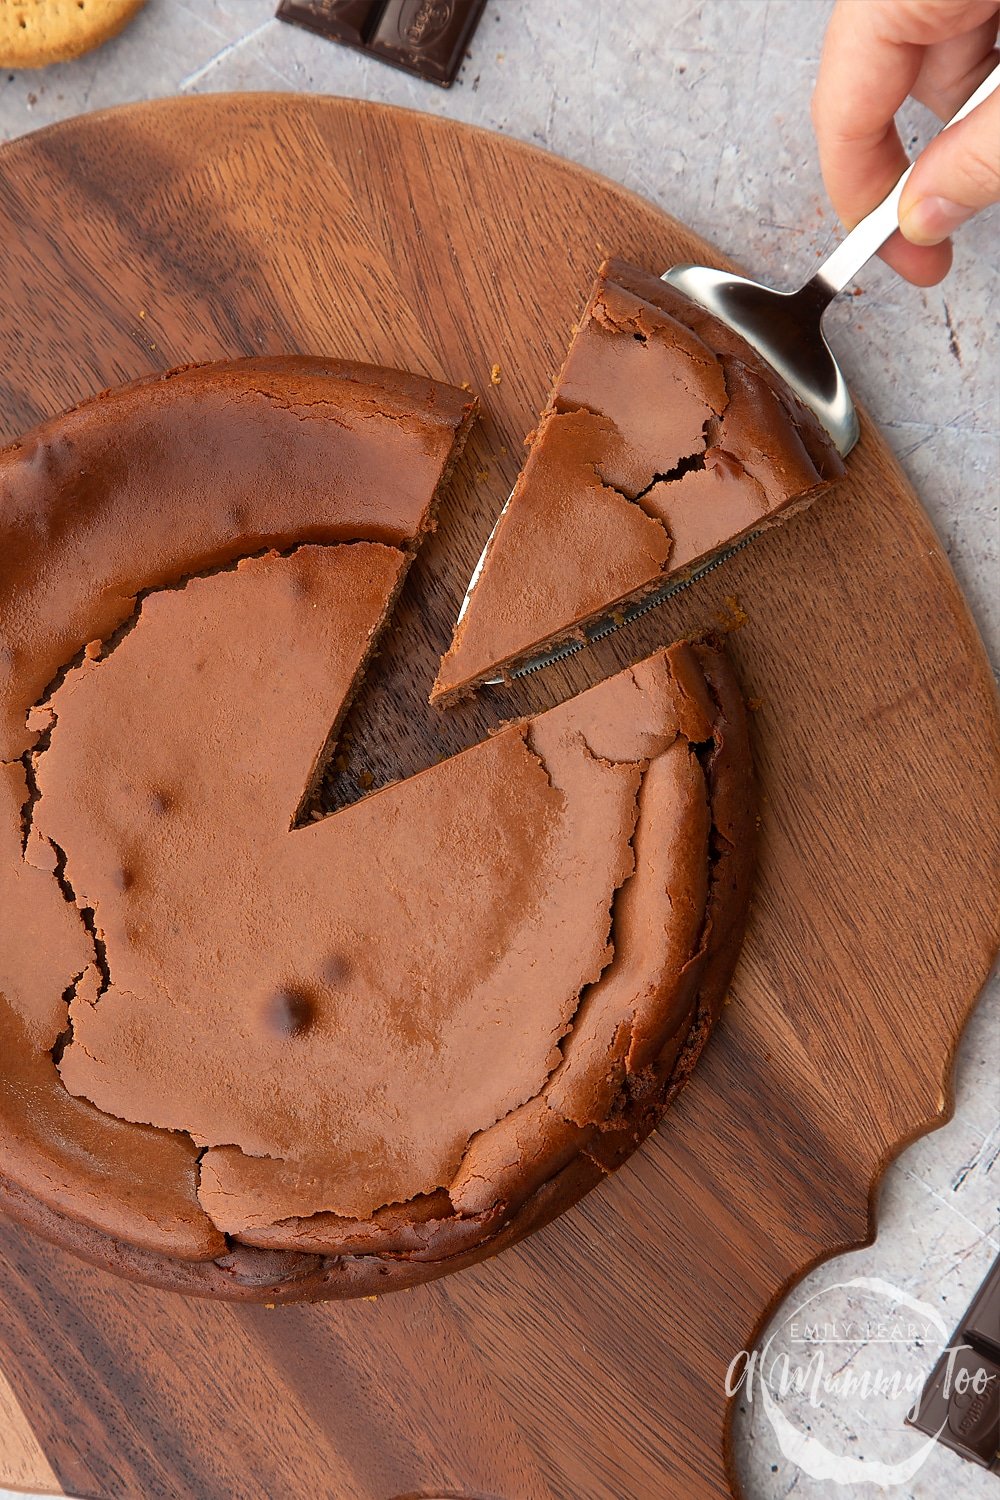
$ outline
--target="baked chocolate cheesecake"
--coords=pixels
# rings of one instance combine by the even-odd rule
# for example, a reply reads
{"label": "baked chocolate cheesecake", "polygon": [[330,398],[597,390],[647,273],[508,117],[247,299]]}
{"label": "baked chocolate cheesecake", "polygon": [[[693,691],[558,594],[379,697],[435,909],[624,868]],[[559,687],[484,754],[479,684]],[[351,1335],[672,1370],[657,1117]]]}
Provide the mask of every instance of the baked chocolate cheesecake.
{"label": "baked chocolate cheesecake", "polygon": [[434,684],[431,701],[445,702],[582,632],[585,626],[673,580],[678,582],[748,535],[788,517],[843,473],[841,460],[824,429],[763,360],[730,329],[658,278],[614,259],[604,265],[529,448],[528,458],[489,545],[483,565]]}
{"label": "baked chocolate cheesecake", "polygon": [[744,707],[726,655],[707,644],[675,645],[549,712],[504,726],[487,741],[325,818],[310,809],[346,707],[374,648],[472,415],[465,393],[414,377],[337,363],[289,358],[192,369],[123,389],[58,418],[0,457],[0,633],[7,647],[0,696],[5,738],[0,841],[0,1208],[100,1266],[189,1293],[272,1302],[374,1293],[428,1279],[494,1252],[557,1214],[621,1161],[651,1129],[692,1066],[721,1005],[742,937],[753,858],[753,795]]}

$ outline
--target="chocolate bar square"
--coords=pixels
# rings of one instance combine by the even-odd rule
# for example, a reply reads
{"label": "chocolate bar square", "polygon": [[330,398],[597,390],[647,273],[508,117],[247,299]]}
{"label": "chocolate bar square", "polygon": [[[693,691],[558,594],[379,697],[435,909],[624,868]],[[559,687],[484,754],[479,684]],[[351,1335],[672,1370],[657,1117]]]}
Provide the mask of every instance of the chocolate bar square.
{"label": "chocolate bar square", "polygon": [[279,20],[287,21],[383,61],[443,87],[449,87],[456,76],[487,0],[281,0],[276,14]]}
{"label": "chocolate bar square", "polygon": [[388,0],[369,38],[369,50],[385,61],[443,86],[450,86],[458,72],[466,49],[485,5],[485,0]]}
{"label": "chocolate bar square", "polygon": [[908,1422],[919,1430],[938,1437],[939,1443],[987,1469],[997,1467],[1000,1444],[1000,1364],[971,1347],[955,1348],[938,1362]]}
{"label": "chocolate bar square", "polygon": [[381,0],[281,0],[277,13],[279,19],[294,23],[330,39],[352,46],[363,46],[370,30],[382,8]]}

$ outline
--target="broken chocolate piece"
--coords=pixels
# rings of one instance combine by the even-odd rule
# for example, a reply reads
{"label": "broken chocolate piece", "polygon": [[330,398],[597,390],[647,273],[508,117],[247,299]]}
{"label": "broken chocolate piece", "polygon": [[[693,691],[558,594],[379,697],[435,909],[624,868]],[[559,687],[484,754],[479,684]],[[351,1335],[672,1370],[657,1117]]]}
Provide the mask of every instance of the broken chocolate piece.
{"label": "broken chocolate piece", "polygon": [[1000,1362],[1000,1258],[999,1256],[975,1296],[963,1321],[963,1334],[970,1343]]}
{"label": "broken chocolate piece", "polygon": [[907,1418],[908,1424],[938,1438],[939,1442],[972,1462],[1000,1473],[1000,1257],[994,1263],[928,1379],[916,1407]]}
{"label": "broken chocolate piece", "polygon": [[326,38],[348,46],[443,87],[449,87],[457,75],[485,5],[485,0],[281,0],[276,14],[278,19],[297,24]]}
{"label": "broken chocolate piece", "polygon": [[971,1347],[955,1348],[937,1364],[908,1423],[921,1431],[937,1437],[941,1444],[982,1467],[1000,1469],[1000,1363]]}
{"label": "broken chocolate piece", "polygon": [[457,75],[464,55],[484,8],[485,0],[387,0],[369,38],[369,50],[381,59],[427,80],[448,87]]}
{"label": "broken chocolate piece", "polygon": [[291,22],[329,39],[354,47],[362,47],[366,40],[381,8],[381,0],[281,0],[277,13],[278,19]]}

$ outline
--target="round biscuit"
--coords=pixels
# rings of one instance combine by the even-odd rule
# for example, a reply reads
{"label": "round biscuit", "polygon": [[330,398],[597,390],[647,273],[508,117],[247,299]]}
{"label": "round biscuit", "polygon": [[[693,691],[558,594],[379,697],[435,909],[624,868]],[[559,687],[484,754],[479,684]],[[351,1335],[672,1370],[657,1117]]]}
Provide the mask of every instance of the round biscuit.
{"label": "round biscuit", "polygon": [[17,69],[41,67],[76,57],[101,45],[120,32],[144,4],[146,0],[0,0],[0,67]]}

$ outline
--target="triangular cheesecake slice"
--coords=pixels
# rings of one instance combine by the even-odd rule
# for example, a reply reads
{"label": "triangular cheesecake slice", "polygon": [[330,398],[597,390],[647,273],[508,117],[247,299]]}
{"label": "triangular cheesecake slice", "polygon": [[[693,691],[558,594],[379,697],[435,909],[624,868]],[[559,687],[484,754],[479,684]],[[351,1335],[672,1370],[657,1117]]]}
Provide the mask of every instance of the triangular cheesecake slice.
{"label": "triangular cheesecake slice", "polygon": [[675,578],[678,582],[748,534],[787,517],[843,473],[842,462],[823,428],[769,367],[732,331],[653,275],[614,260],[605,263],[540,423],[531,438],[529,455],[433,686],[432,701],[442,702],[472,690],[488,676],[505,675],[526,659],[580,633],[587,624]]}

